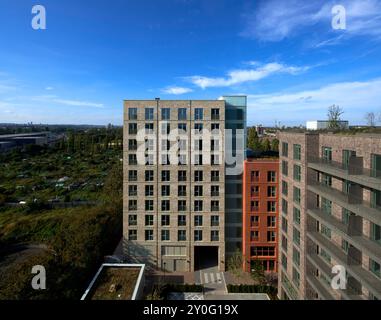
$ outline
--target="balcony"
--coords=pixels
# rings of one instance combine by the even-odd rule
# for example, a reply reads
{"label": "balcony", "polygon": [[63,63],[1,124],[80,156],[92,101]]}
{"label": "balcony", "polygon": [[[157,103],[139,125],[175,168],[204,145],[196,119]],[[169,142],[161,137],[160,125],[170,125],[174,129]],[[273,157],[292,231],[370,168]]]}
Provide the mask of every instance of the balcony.
{"label": "balcony", "polygon": [[315,170],[343,179],[354,182],[361,185],[374,189],[381,190],[381,171],[379,170],[364,168],[362,164],[363,162],[362,157],[351,157],[348,164],[330,160],[326,160],[321,158],[310,158],[308,161],[308,167]]}
{"label": "balcony", "polygon": [[332,257],[342,265],[356,280],[373,293],[377,298],[381,299],[381,282],[379,278],[375,276],[372,272],[366,269],[366,266],[362,267],[362,261],[359,260],[356,252],[356,250],[358,254],[358,250],[354,249],[354,251],[346,254],[336,245],[324,236],[318,232],[309,232],[307,235],[310,240],[321,247]]}
{"label": "balcony", "polygon": [[325,184],[315,181],[309,183],[308,190],[323,197],[356,214],[381,226],[381,206],[373,205],[369,202],[353,194],[347,194],[331,187]]}
{"label": "balcony", "polygon": [[362,221],[358,220],[362,218],[358,216],[350,216],[348,225],[344,224],[344,223],[333,216],[324,212],[323,210],[317,208],[313,209],[308,209],[307,214],[316,220],[325,225],[338,234],[343,238],[349,243],[358,248],[367,255],[371,257],[375,261],[381,264],[381,245],[370,239],[366,237],[362,234]]}

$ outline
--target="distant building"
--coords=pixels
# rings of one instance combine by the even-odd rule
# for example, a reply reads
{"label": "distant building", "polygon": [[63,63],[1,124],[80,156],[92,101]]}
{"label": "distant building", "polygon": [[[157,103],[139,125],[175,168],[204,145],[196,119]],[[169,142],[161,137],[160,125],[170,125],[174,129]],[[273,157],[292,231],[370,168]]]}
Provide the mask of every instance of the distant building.
{"label": "distant building", "polygon": [[264,270],[268,272],[277,272],[278,233],[279,203],[278,203],[279,159],[277,153],[270,153],[270,154],[246,151],[247,158],[244,162],[243,185],[243,246],[244,270],[249,272],[257,266],[253,265],[258,261],[262,264]]}
{"label": "distant building", "polygon": [[[307,130],[321,130],[328,129],[329,127],[329,121],[325,120],[316,120],[312,121],[308,121],[306,122],[306,126]],[[341,129],[344,129],[348,128],[349,124],[349,122],[347,121],[338,121],[338,124]]]}
{"label": "distant building", "polygon": [[262,125],[260,124],[261,125],[256,125],[255,128],[256,131],[258,136],[260,137],[264,135],[265,133],[265,131]]}
{"label": "distant building", "polygon": [[12,149],[18,147],[22,147],[29,144],[41,145],[45,145],[52,144],[57,141],[57,136],[49,132],[38,132],[34,133],[10,134],[4,135],[0,135],[0,152],[4,152]]}

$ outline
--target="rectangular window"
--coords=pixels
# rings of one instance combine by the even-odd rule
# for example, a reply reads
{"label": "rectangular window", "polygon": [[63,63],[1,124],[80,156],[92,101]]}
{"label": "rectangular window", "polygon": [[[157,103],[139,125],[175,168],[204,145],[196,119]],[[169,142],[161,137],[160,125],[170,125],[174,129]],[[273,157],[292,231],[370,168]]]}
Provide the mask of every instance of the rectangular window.
{"label": "rectangular window", "polygon": [[131,211],[136,211],[137,209],[137,200],[129,200],[128,203],[128,210]]}
{"label": "rectangular window", "polygon": [[194,186],[194,196],[203,196],[203,186],[201,185],[198,185]]}
{"label": "rectangular window", "polygon": [[164,120],[170,120],[170,108],[162,108],[161,111],[161,119]]}
{"label": "rectangular window", "polygon": [[321,200],[321,208],[324,213],[331,215],[332,207],[332,203],[331,201],[327,199],[322,197]]}
{"label": "rectangular window", "polygon": [[170,123],[168,122],[163,122],[165,123],[161,123],[161,134],[164,135],[169,135],[170,133]]}
{"label": "rectangular window", "polygon": [[[212,134],[217,134],[220,127],[219,124],[220,123],[213,123],[212,122],[211,127]],[[213,132],[213,131],[217,131],[217,132]]]}
{"label": "rectangular window", "polygon": [[288,183],[286,181],[282,180],[282,194],[286,196],[288,196]]}
{"label": "rectangular window", "polygon": [[287,215],[288,213],[288,204],[287,200],[286,200],[282,198],[282,212]]}
{"label": "rectangular window", "polygon": [[203,181],[203,171],[199,170],[195,170],[194,173],[194,178],[195,182],[199,182]]}
{"label": "rectangular window", "polygon": [[250,223],[251,227],[258,227],[259,225],[259,216],[250,216]]}
{"label": "rectangular window", "polygon": [[218,182],[219,180],[219,171],[211,171],[211,181],[214,182]]}
{"label": "rectangular window", "polygon": [[381,271],[380,264],[375,261],[371,259],[369,259],[369,267],[370,271],[378,277],[381,278]]}
{"label": "rectangular window", "polygon": [[294,202],[297,202],[295,203],[300,204],[301,200],[301,193],[299,188],[295,187],[293,189],[293,198]]}
{"label": "rectangular window", "polygon": [[203,124],[201,123],[196,123],[194,124],[195,134],[201,134],[201,133],[203,129]]}
{"label": "rectangular window", "polygon": [[260,187],[257,185],[253,186],[251,188],[251,197],[258,197],[260,192]]}
{"label": "rectangular window", "polygon": [[178,226],[186,226],[186,215],[178,215]]}
{"label": "rectangular window", "polygon": [[128,233],[128,239],[131,241],[136,241],[137,239],[137,230],[129,230]]}
{"label": "rectangular window", "polygon": [[298,165],[294,165],[293,170],[293,177],[295,181],[301,181],[301,166]]}
{"label": "rectangular window", "polygon": [[187,109],[185,108],[179,108],[178,111],[178,120],[187,120]]}
{"label": "rectangular window", "polygon": [[168,200],[161,200],[161,210],[164,211],[169,211],[170,209],[170,201]]}
{"label": "rectangular window", "polygon": [[276,172],[274,171],[268,171],[267,174],[267,181],[270,182],[276,182]]}
{"label": "rectangular window", "polygon": [[267,201],[267,211],[270,212],[276,212],[276,201]]}
{"label": "rectangular window", "polygon": [[356,156],[356,152],[351,150],[343,150],[342,153],[342,163],[343,169],[345,169],[347,170],[349,166],[349,161],[350,157],[355,156]]}
{"label": "rectangular window", "polygon": [[130,135],[134,135],[137,134],[137,123],[129,123],[128,126],[128,132]]}
{"label": "rectangular window", "polygon": [[168,185],[162,185],[161,188],[161,195],[164,196],[170,196],[170,186]]}
{"label": "rectangular window", "polygon": [[275,197],[276,195],[276,186],[268,186],[267,191],[267,196],[270,197]]}
{"label": "rectangular window", "polygon": [[137,108],[129,108],[128,111],[128,119],[131,120],[137,120]]}
{"label": "rectangular window", "polygon": [[220,164],[220,160],[219,155],[212,154],[211,157],[211,165],[218,165]]}
{"label": "rectangular window", "polygon": [[211,196],[214,197],[218,197],[219,195],[219,186],[217,185],[212,185],[211,188]]}
{"label": "rectangular window", "polygon": [[328,238],[330,239],[331,237],[331,229],[326,226],[323,224],[321,224],[320,229],[321,234],[322,234]]}
{"label": "rectangular window", "polygon": [[300,231],[296,228],[294,226],[293,231],[293,242],[297,245],[299,246],[300,244]]}
{"label": "rectangular window", "polygon": [[282,142],[282,156],[284,157],[288,157],[288,143],[284,142]]}
{"label": "rectangular window", "polygon": [[297,288],[298,287],[300,286],[300,275],[298,271],[294,268],[293,269],[293,281]]}
{"label": "rectangular window", "polygon": [[250,231],[250,240],[251,242],[255,241],[259,241],[259,231],[255,230],[251,230],[253,231]]}
{"label": "rectangular window", "polygon": [[267,219],[267,227],[276,227],[276,217],[274,216],[268,216]]}
{"label": "rectangular window", "polygon": [[137,185],[129,185],[128,188],[128,195],[131,196],[137,196]]}
{"label": "rectangular window", "polygon": [[161,226],[169,226],[170,224],[170,216],[168,215],[162,215],[161,218]]}
{"label": "rectangular window", "polygon": [[255,212],[258,211],[259,211],[259,201],[255,200],[253,201],[251,201],[251,211]]}
{"label": "rectangular window", "polygon": [[203,201],[201,200],[195,200],[194,203],[194,211],[203,211]]}
{"label": "rectangular window", "polygon": [[151,134],[151,136],[154,132],[154,124],[152,123],[145,123],[145,134],[148,134],[146,135]]}
{"label": "rectangular window", "polygon": [[137,170],[129,170],[128,173],[128,181],[137,181]]}
{"label": "rectangular window", "polygon": [[178,241],[186,241],[186,230],[178,230]]}
{"label": "rectangular window", "polygon": [[298,208],[294,207],[293,210],[293,219],[294,223],[301,225],[300,224],[300,210]]}
{"label": "rectangular window", "polygon": [[202,241],[203,237],[202,234],[202,230],[194,230],[194,241]]}
{"label": "rectangular window", "polygon": [[128,150],[133,151],[137,150],[137,140],[135,139],[129,139],[128,142]]}
{"label": "rectangular window", "polygon": [[371,173],[372,177],[381,177],[381,155],[377,154],[372,154],[371,157]]}
{"label": "rectangular window", "polygon": [[162,170],[161,175],[161,181],[164,182],[169,182],[170,180],[170,171],[168,170]]}
{"label": "rectangular window", "polygon": [[282,161],[282,173],[284,176],[288,176],[288,162],[283,160]]}
{"label": "rectangular window", "polygon": [[154,120],[154,109],[152,108],[145,108],[145,120]]}
{"label": "rectangular window", "polygon": [[252,246],[250,249],[250,255],[254,257],[271,257],[275,256],[275,247],[271,246]]}
{"label": "rectangular window", "polygon": [[274,231],[267,231],[267,240],[268,242],[272,242],[276,241],[276,232]]}
{"label": "rectangular window", "polygon": [[213,200],[211,202],[211,211],[219,211],[219,201]]}
{"label": "rectangular window", "polygon": [[170,234],[169,230],[161,230],[161,241],[169,241],[170,239]]}
{"label": "rectangular window", "polygon": [[300,254],[299,250],[297,250],[294,246],[293,251],[293,261],[295,264],[295,265],[299,267],[300,265]]}
{"label": "rectangular window", "polygon": [[195,108],[194,111],[194,120],[203,120],[203,109],[201,108]]}
{"label": "rectangular window", "polygon": [[154,194],[154,186],[152,185],[145,185],[145,196],[153,196]]}
{"label": "rectangular window", "polygon": [[211,218],[211,226],[214,227],[219,226],[219,216],[215,215],[212,215]]}
{"label": "rectangular window", "polygon": [[259,181],[259,177],[260,175],[259,171],[251,171],[251,182],[257,182]]}
{"label": "rectangular window", "polygon": [[323,146],[322,149],[322,159],[329,162],[332,161],[332,149],[331,147],[327,147]]}
{"label": "rectangular window", "polygon": [[179,172],[178,170],[178,181],[179,181],[183,182],[187,180],[187,174],[185,173],[188,173],[184,170],[180,170]]}
{"label": "rectangular window", "polygon": [[201,154],[197,154],[195,155],[194,156],[194,164],[197,165],[203,165],[203,156]]}
{"label": "rectangular window", "polygon": [[154,216],[152,215],[145,215],[145,226],[153,226],[154,222]]}
{"label": "rectangular window", "polygon": [[211,233],[211,241],[219,241],[219,231],[217,230],[212,230]]}
{"label": "rectangular window", "polygon": [[178,211],[185,211],[187,210],[186,205],[186,200],[178,200]]}
{"label": "rectangular window", "polygon": [[145,230],[145,239],[146,241],[150,241],[154,240],[153,234],[153,230]]}
{"label": "rectangular window", "polygon": [[131,226],[136,226],[137,224],[137,215],[129,215],[128,218],[128,225]]}
{"label": "rectangular window", "polygon": [[154,171],[152,170],[146,170],[145,173],[145,180],[146,182],[150,181],[154,181]]}
{"label": "rectangular window", "polygon": [[286,218],[284,217],[282,217],[282,229],[286,234],[288,231],[288,222]]}
{"label": "rectangular window", "polygon": [[293,156],[294,160],[301,160],[301,145],[299,144],[294,144],[293,147]]}
{"label": "rectangular window", "polygon": [[129,165],[137,165],[137,155],[135,154],[129,154],[128,157],[128,161]]}
{"label": "rectangular window", "polygon": [[220,115],[219,111],[221,110],[213,108],[211,110],[211,120],[218,120],[220,119]]}
{"label": "rectangular window", "polygon": [[186,196],[186,186],[184,185],[179,185],[178,188],[178,195],[179,197]]}
{"label": "rectangular window", "polygon": [[183,135],[181,134],[186,134],[187,128],[187,124],[185,123],[178,123],[178,134]]}
{"label": "rectangular window", "polygon": [[145,210],[148,211],[153,211],[154,209],[154,201],[152,200],[145,200]]}
{"label": "rectangular window", "polygon": [[371,226],[370,235],[371,240],[378,242],[380,245],[381,243],[381,227],[377,224],[371,222]]}
{"label": "rectangular window", "polygon": [[198,227],[203,225],[203,216],[199,215],[195,215],[194,218],[194,226]]}

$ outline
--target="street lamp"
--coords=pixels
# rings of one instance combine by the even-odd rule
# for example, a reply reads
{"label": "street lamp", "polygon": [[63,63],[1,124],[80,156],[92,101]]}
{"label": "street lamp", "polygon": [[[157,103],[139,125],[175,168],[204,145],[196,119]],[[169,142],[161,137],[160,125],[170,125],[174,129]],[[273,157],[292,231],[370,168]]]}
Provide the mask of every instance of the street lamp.
{"label": "street lamp", "polygon": [[164,277],[163,278],[165,283],[165,278],[166,266],[166,262],[163,263],[164,267]]}

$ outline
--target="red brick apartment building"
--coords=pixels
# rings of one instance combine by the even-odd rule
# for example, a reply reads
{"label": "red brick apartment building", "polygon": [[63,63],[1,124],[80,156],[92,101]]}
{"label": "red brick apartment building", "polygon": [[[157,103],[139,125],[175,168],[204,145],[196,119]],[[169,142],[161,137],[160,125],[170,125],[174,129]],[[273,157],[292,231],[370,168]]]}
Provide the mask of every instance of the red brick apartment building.
{"label": "red brick apartment building", "polygon": [[243,245],[244,271],[250,271],[256,259],[261,261],[266,272],[277,272],[278,240],[278,229],[279,205],[278,203],[279,159],[274,157],[266,158],[262,154],[244,161],[243,182]]}

